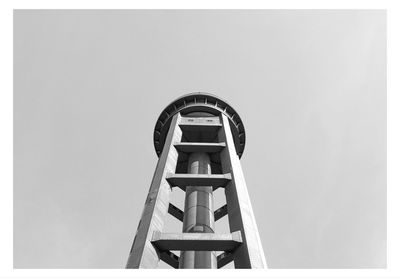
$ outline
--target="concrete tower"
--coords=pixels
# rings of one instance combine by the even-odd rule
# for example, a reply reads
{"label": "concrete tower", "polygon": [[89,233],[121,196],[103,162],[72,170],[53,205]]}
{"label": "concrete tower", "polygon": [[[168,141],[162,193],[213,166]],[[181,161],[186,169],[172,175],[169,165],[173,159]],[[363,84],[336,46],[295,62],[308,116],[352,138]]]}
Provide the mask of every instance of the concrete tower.
{"label": "concrete tower", "polygon": [[[235,110],[226,102],[213,95],[202,93],[193,93],[179,98],[166,107],[159,116],[154,131],[154,146],[159,159],[144,207],[127,263],[127,268],[157,268],[158,262],[162,260],[174,268],[220,268],[233,260],[236,268],[266,268],[266,263],[239,159],[243,153],[245,145],[245,130],[241,119]],[[163,233],[163,227],[167,212],[182,222],[182,233]],[[185,205],[183,211],[169,202],[173,187],[178,187],[185,192]],[[228,215],[230,234],[220,234],[215,231],[213,224],[225,215]],[[214,208],[213,191],[220,187],[224,188],[227,203],[218,209]],[[181,250],[179,257],[170,251]],[[217,256],[217,251],[224,251]]]}

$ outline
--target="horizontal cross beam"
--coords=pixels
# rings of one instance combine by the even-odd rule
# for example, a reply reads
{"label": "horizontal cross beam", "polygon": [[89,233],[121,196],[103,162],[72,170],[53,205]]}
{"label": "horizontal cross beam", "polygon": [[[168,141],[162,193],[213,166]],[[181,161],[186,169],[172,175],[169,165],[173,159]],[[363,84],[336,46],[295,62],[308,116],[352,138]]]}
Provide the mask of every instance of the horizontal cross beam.
{"label": "horizontal cross beam", "polygon": [[177,150],[181,152],[188,153],[199,152],[212,153],[216,153],[221,151],[226,145],[224,142],[220,143],[212,143],[192,142],[179,142],[181,143],[177,143],[174,145]]}
{"label": "horizontal cross beam", "polygon": [[220,187],[225,187],[228,182],[232,179],[230,173],[226,174],[170,174],[172,173],[166,175],[166,179],[172,187],[176,186],[180,188],[185,191],[186,186],[212,186],[214,190]]}
{"label": "horizontal cross beam", "polygon": [[230,234],[201,233],[170,233],[154,232],[152,239],[152,244],[161,251],[170,250],[177,250],[186,251],[190,250],[197,251],[232,251],[242,243],[242,239],[240,231],[237,231]]}

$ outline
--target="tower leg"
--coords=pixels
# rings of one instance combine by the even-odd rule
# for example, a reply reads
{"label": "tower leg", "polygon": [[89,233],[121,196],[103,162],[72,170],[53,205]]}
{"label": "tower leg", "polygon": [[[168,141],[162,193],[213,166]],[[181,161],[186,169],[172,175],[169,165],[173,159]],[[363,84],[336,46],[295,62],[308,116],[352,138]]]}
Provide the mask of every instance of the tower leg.
{"label": "tower leg", "polygon": [[126,268],[157,268],[160,255],[151,243],[152,236],[154,231],[162,231],[164,220],[168,211],[171,189],[165,178],[167,173],[174,173],[177,165],[178,153],[173,144],[181,142],[182,132],[178,125],[181,117],[179,113],[173,117],[169,131],[165,141],[164,148],[158,162],[149,191],[141,218],[127,263]]}
{"label": "tower leg", "polygon": [[[183,226],[183,232],[188,233],[214,233],[214,219],[213,196],[213,188],[210,186],[186,186],[186,193]],[[181,251],[179,268],[217,268],[217,257],[215,251]],[[193,174],[211,174],[210,158],[208,153],[190,153],[188,160],[188,173]]]}
{"label": "tower leg", "polygon": [[232,232],[240,230],[243,242],[239,248],[235,251],[234,260],[235,268],[265,268],[267,267],[252,208],[239,158],[236,151],[228,118],[221,113],[222,127],[219,132],[219,138],[220,142],[226,142],[226,147],[221,152],[221,164],[223,172],[232,174],[232,180],[225,190],[230,230]]}

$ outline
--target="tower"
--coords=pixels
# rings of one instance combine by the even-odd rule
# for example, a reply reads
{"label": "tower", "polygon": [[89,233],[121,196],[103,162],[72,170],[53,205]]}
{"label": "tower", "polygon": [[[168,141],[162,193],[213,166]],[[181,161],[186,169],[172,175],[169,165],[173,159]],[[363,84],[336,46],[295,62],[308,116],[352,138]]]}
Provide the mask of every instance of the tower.
{"label": "tower", "polygon": [[[156,268],[160,259],[174,268],[220,268],[233,260],[236,268],[266,268],[266,263],[240,162],[245,146],[245,132],[242,120],[233,108],[228,103],[213,95],[202,93],[195,93],[185,95],[174,101],[163,110],[157,121],[154,132],[154,147],[159,158],[127,263],[127,268]],[[167,212],[182,222],[182,233],[163,233],[163,227]],[[173,186],[185,190],[185,205],[183,211],[169,202]],[[216,210],[213,205],[213,191],[220,187],[224,188],[227,203]],[[230,234],[220,234],[214,231],[214,223],[226,215],[228,216]],[[170,251],[181,250],[179,257]],[[216,251],[224,251],[220,255],[216,256]]]}

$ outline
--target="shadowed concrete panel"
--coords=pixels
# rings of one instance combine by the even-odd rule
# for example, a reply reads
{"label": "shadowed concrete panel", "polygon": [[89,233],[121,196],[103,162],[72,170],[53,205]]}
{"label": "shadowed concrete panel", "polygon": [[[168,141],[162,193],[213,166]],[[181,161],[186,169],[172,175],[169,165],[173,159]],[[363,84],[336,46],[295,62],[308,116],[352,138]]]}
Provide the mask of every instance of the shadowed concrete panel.
{"label": "shadowed concrete panel", "polygon": [[221,126],[221,124],[219,123],[208,123],[210,124],[204,123],[190,123],[185,124],[180,124],[181,130],[184,131],[189,131],[210,132],[214,132],[218,131]]}

